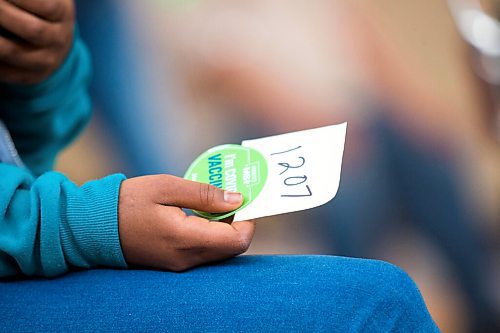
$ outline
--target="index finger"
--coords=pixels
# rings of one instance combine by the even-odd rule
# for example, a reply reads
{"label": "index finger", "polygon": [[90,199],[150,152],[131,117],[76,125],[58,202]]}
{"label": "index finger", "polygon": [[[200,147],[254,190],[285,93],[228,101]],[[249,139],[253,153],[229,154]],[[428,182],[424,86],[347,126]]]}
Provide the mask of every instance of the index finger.
{"label": "index finger", "polygon": [[141,177],[142,181],[146,180],[151,182],[151,187],[158,189],[152,192],[156,203],[160,204],[192,209],[212,213],[222,213],[232,211],[240,207],[243,202],[243,198],[241,194],[223,190],[212,185],[192,181],[169,175],[157,175],[153,176],[147,176]]}
{"label": "index finger", "polygon": [[71,9],[72,7],[71,1],[63,0],[36,0],[38,1],[30,0],[6,0],[9,2],[20,8],[25,10],[39,17],[47,20],[53,22],[58,22],[62,21]]}

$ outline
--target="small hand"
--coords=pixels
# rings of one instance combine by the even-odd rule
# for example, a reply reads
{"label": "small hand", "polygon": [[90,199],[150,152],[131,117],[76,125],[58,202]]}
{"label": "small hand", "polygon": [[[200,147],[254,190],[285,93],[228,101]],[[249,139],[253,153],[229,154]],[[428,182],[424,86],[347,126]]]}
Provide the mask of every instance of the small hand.
{"label": "small hand", "polygon": [[74,4],[72,0],[0,0],[0,29],[4,31],[0,36],[0,81],[4,83],[17,84],[33,84],[41,82],[48,77],[62,64],[72,45],[74,25],[75,21]]}
{"label": "small hand", "polygon": [[200,217],[188,216],[178,207],[189,208],[213,213],[230,211],[239,207],[243,202],[242,194],[224,191],[216,187],[167,175],[157,175],[128,179],[123,182],[120,190],[119,207],[119,232],[123,253],[128,264],[152,267],[175,271],[182,271],[201,264],[222,260],[243,253],[248,249],[255,230],[255,223],[249,221],[226,223],[209,221]]}

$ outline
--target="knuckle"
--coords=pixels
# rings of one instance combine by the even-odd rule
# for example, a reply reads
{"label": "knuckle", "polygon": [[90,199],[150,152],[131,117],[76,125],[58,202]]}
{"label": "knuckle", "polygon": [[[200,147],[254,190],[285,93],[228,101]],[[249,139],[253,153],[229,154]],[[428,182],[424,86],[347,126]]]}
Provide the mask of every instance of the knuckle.
{"label": "knuckle", "polygon": [[182,226],[181,220],[177,217],[174,217],[169,220],[168,227],[164,226],[164,223],[160,224],[160,228],[157,228],[156,232],[158,236],[165,244],[169,244],[171,248],[178,252],[185,250],[190,250],[186,243],[182,241],[184,236],[184,232]]}
{"label": "knuckle", "polygon": [[55,32],[51,35],[54,40],[54,44],[58,45],[64,48],[66,48],[72,44],[73,39],[75,31],[74,30],[74,25],[72,24],[64,24],[55,29]]}
{"label": "knuckle", "polygon": [[56,55],[52,54],[49,54],[44,57],[44,67],[48,69],[50,69],[54,68],[58,66],[58,59]]}
{"label": "knuckle", "polygon": [[163,186],[167,186],[172,183],[174,176],[173,176],[169,174],[163,174],[156,176],[159,177],[160,181],[159,183]]}
{"label": "knuckle", "polygon": [[238,240],[235,247],[237,254],[241,254],[245,252],[249,249],[251,243],[251,239],[247,237],[243,236],[241,236]]}
{"label": "knuckle", "polygon": [[65,5],[60,1],[46,1],[45,4],[45,11],[49,17],[50,17],[54,19],[59,19],[63,17],[65,13]]}
{"label": "knuckle", "polygon": [[215,199],[216,189],[214,186],[208,184],[200,183],[199,188],[199,194],[200,202],[203,206],[208,207],[208,208],[213,206],[215,202],[214,203]]}
{"label": "knuckle", "polygon": [[168,199],[172,194],[171,188],[173,180],[173,176],[171,175],[165,174],[161,174],[163,175],[151,176],[155,178],[151,178],[153,185],[154,183],[157,189],[158,195],[165,199]]}
{"label": "knuckle", "polygon": [[42,42],[44,38],[45,32],[44,26],[40,23],[38,21],[32,20],[26,24],[26,29],[27,37],[31,40],[38,42]]}
{"label": "knuckle", "polygon": [[66,33],[57,33],[52,35],[52,44],[59,46],[64,46],[68,44],[69,40],[68,35],[67,37]]}

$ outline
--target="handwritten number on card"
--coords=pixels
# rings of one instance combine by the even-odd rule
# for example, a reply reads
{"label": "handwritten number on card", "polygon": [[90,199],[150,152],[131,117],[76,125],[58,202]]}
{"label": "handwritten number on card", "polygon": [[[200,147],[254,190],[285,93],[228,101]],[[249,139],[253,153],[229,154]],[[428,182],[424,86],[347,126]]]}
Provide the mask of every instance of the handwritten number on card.
{"label": "handwritten number on card", "polygon": [[[281,197],[303,197],[312,196],[312,192],[308,184],[306,184],[307,180],[307,175],[293,175],[288,177],[283,180],[283,184],[288,188],[299,186],[299,188],[305,190],[294,194],[282,194]],[[299,169],[305,165],[306,159],[301,156],[296,157],[299,161],[298,163],[292,164],[288,162],[279,162],[278,165],[284,168],[280,175],[283,175],[291,169]],[[303,146],[297,146],[297,147],[282,151],[270,154],[271,156],[275,155],[279,155],[290,156],[293,151],[299,150]]]}
{"label": "handwritten number on card", "polygon": [[307,193],[303,194],[282,194],[281,197],[305,197],[312,196],[312,192],[309,186],[310,185],[305,185],[305,189],[307,190]]}
{"label": "handwritten number on card", "polygon": [[303,175],[305,176],[293,176],[289,177],[284,180],[284,184],[288,186],[292,186],[299,185],[307,181],[307,176]]}
{"label": "handwritten number on card", "polygon": [[290,164],[285,162],[279,163],[277,164],[285,168],[280,174],[281,175],[286,172],[290,168],[296,169],[302,167],[305,163],[305,158],[301,157],[298,157],[299,160],[301,160],[300,164],[296,165],[290,165]]}
{"label": "handwritten number on card", "polygon": [[272,152],[271,156],[274,155],[284,154],[292,151],[297,150],[303,147],[301,146],[297,146],[297,147],[287,150],[279,152],[273,153]]}

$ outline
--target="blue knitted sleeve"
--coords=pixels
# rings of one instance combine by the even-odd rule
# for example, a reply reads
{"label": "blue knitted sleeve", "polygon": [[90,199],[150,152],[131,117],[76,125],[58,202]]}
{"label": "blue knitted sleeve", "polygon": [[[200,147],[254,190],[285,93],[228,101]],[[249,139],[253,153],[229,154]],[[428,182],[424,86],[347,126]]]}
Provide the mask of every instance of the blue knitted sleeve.
{"label": "blue knitted sleeve", "polygon": [[[57,153],[74,138],[90,118],[91,106],[87,91],[90,69],[89,55],[83,43],[77,37],[69,55],[60,69],[44,82],[33,86],[0,86],[0,117],[13,140],[23,163],[8,163],[8,159],[0,160],[0,277],[19,275],[34,275],[53,276],[64,273],[71,267],[81,267],[85,268],[102,265],[118,267],[127,267],[121,249],[118,231],[118,201],[120,185],[125,177],[119,174],[89,182],[79,188],[60,173],[51,171]],[[4,142],[10,135],[3,135]],[[3,151],[10,151],[7,144]]]}
{"label": "blue knitted sleeve", "polygon": [[57,153],[74,139],[85,126],[91,116],[91,104],[88,92],[91,68],[90,56],[84,43],[76,36],[71,50],[62,66],[50,77],[41,83],[32,86],[14,85],[0,85],[0,118],[6,126],[24,163],[34,175],[39,175],[44,172],[52,169]]}

